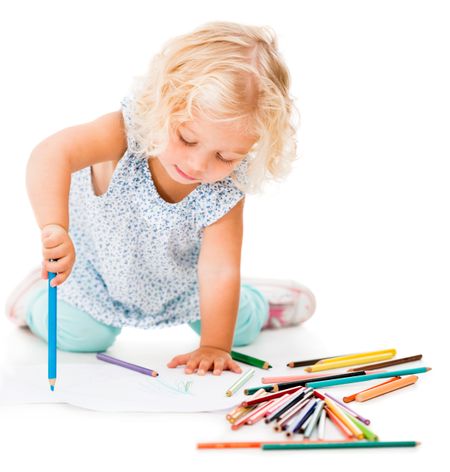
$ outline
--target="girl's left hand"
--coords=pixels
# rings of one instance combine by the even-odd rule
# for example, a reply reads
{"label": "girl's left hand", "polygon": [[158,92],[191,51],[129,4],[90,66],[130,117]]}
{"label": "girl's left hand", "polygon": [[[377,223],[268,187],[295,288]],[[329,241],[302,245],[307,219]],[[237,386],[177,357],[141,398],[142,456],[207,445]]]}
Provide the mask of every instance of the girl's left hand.
{"label": "girl's left hand", "polygon": [[240,374],[242,370],[238,364],[232,359],[230,354],[226,351],[215,347],[203,346],[192,352],[176,356],[167,364],[167,367],[174,368],[180,365],[186,365],[185,372],[187,374],[192,374],[197,370],[198,375],[205,375],[206,371],[213,370],[213,375],[220,375],[225,370],[229,370]]}

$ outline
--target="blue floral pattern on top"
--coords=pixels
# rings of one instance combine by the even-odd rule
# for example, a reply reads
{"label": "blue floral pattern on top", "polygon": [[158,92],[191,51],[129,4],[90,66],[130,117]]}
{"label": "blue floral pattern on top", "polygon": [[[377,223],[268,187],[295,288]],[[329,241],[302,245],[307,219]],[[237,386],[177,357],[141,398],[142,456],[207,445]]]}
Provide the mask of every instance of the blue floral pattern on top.
{"label": "blue floral pattern on top", "polygon": [[[72,174],[69,203],[70,217],[70,234],[76,248],[76,260],[71,275],[58,289],[60,299],[88,313],[97,320],[105,324],[117,327],[129,326],[145,328],[170,326],[194,321],[200,319],[199,289],[197,272],[198,260],[204,228],[221,218],[243,198],[244,193],[236,187],[230,177],[212,184],[201,184],[178,203],[169,203],[160,196],[154,184],[146,157],[130,151],[130,138],[128,138],[128,149],[118,162],[106,193],[98,196],[93,189],[90,166]],[[128,98],[122,101],[122,111],[126,126],[130,125],[132,100]]]}

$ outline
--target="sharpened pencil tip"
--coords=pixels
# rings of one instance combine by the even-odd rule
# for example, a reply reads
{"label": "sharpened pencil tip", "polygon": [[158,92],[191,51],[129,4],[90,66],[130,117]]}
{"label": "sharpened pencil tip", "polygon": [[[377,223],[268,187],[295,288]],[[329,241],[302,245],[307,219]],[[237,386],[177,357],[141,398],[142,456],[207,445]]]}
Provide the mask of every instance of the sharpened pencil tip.
{"label": "sharpened pencil tip", "polygon": [[52,384],[50,387],[51,391],[54,391],[54,387],[55,388]]}

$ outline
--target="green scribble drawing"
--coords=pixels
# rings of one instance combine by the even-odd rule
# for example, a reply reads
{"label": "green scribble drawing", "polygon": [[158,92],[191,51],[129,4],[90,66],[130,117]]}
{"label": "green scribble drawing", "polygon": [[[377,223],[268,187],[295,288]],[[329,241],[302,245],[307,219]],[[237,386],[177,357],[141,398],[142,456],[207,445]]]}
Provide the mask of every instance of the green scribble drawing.
{"label": "green scribble drawing", "polygon": [[160,379],[157,379],[157,382],[161,385],[176,393],[186,395],[193,395],[193,394],[190,390],[193,383],[192,379],[187,381],[181,380],[176,383],[177,384],[171,385],[164,382]]}

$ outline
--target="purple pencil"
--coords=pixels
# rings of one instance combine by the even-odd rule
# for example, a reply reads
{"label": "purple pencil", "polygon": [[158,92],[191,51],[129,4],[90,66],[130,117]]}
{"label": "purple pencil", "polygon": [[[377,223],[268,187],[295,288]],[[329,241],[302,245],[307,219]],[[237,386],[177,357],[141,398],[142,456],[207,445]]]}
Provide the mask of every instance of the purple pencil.
{"label": "purple pencil", "polygon": [[103,353],[97,353],[96,355],[97,359],[116,365],[150,376],[155,377],[159,375],[156,371],[120,360],[112,357]]}
{"label": "purple pencil", "polygon": [[362,422],[368,425],[370,424],[370,420],[363,417],[351,409],[345,404],[340,401],[329,394],[325,393],[324,395],[328,397],[332,400],[337,403],[341,406],[353,416],[360,420]]}

